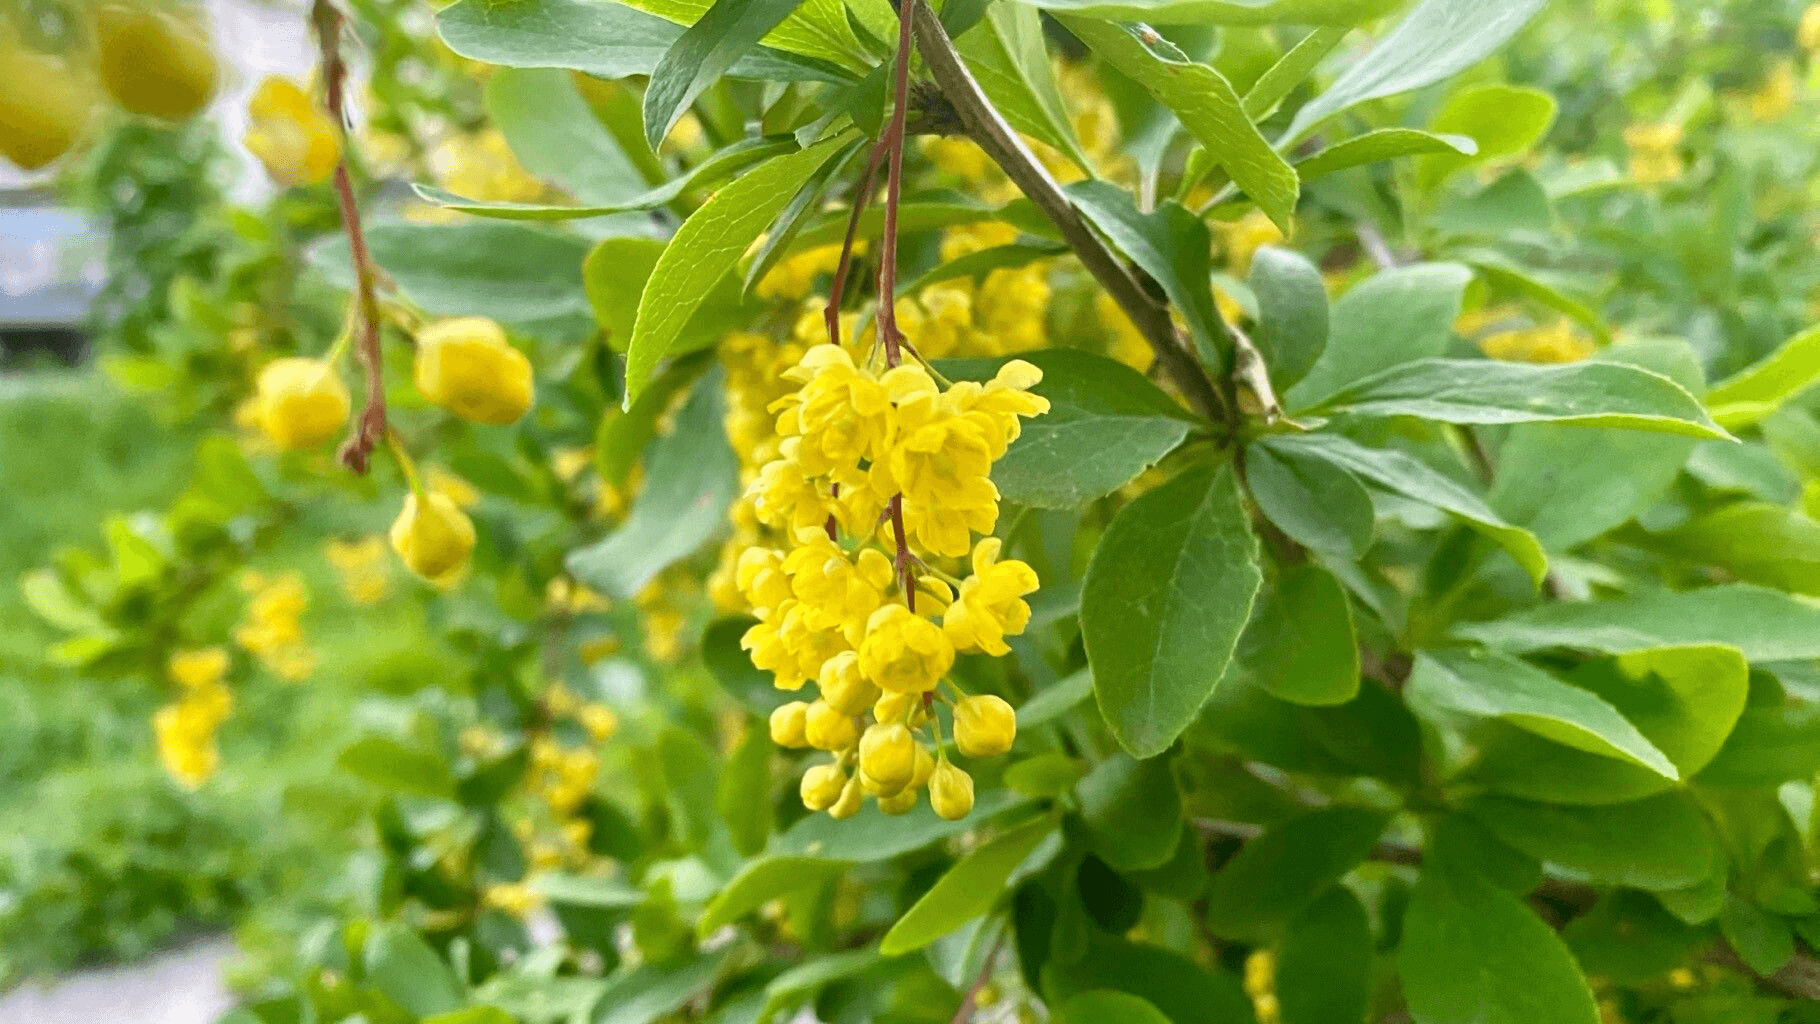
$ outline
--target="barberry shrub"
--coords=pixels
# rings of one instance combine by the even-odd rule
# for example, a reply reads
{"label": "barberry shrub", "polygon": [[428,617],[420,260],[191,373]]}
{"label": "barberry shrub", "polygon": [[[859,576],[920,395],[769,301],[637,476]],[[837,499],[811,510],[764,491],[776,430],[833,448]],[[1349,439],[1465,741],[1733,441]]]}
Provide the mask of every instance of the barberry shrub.
{"label": "barberry shrub", "polygon": [[[169,773],[190,789],[234,770],[216,745],[252,672],[298,681],[317,672],[295,579],[252,578],[238,661],[187,603],[296,518],[273,494],[359,493],[326,553],[355,607],[392,600],[386,539],[456,671],[395,686],[334,740],[338,767],[367,785],[369,841],[291,962],[234,1022],[713,1022],[1018,1020],[1265,1024],[1813,1020],[1820,982],[1813,787],[1820,768],[1820,468],[1814,457],[1820,346],[1800,298],[1764,289],[1795,230],[1748,230],[1750,188],[1716,143],[1788,115],[1820,17],[1778,16],[1772,66],[1725,105],[1690,85],[1616,128],[1554,99],[1538,46],[1580,57],[1587,37],[1636,42],[1617,11],[1541,12],[1543,0],[623,0],[462,0],[440,11],[430,43],[369,10],[313,2],[321,75],[258,89],[245,142],[278,183],[331,209],[341,228],[308,246],[304,269],[346,291],[341,334],[243,345],[240,445],[220,439],[187,498],[159,522],[117,520],[111,553],[32,576],[33,606],[70,631],[69,658],[156,667],[170,695],[152,724]],[[349,131],[349,57],[359,34],[386,68],[418,52],[412,74],[374,80],[382,111]],[[396,90],[428,66],[448,97],[432,118]],[[461,129],[426,159],[422,135]],[[1560,135],[1602,132],[1609,154]]]}

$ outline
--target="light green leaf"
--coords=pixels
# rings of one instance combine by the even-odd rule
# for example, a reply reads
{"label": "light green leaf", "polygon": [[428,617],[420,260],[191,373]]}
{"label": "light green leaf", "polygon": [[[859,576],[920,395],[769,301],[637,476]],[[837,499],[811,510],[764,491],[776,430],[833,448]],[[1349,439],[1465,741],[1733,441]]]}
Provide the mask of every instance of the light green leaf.
{"label": "light green leaf", "polygon": [[659,361],[670,351],[689,318],[721,278],[733,270],[739,258],[812,174],[848,140],[844,135],[831,138],[799,152],[777,158],[756,167],[715,194],[684,223],[659,258],[642,295],[627,358],[626,401],[629,406],[648,383]]}
{"label": "light green leaf", "polygon": [[1650,545],[1696,563],[1721,567],[1738,579],[1806,595],[1820,595],[1820,523],[1782,505],[1744,500],[1705,514],[1668,533],[1651,539]]}
{"label": "light green leaf", "polygon": [[828,882],[846,871],[851,862],[804,856],[769,856],[750,861],[710,900],[697,924],[697,933],[704,936],[738,920],[771,900]]}
{"label": "light green leaf", "polygon": [[1100,181],[1083,181],[1070,186],[1067,191],[1090,222],[1143,270],[1157,281],[1188,323],[1203,357],[1228,362],[1231,354],[1223,349],[1224,331],[1217,323],[1219,317],[1211,286],[1211,235],[1204,222],[1178,203],[1168,200],[1151,213],[1138,212],[1132,194],[1113,184]]}
{"label": "light green leaf", "polygon": [[1452,172],[1475,163],[1521,153],[1539,141],[1553,123],[1557,105],[1552,95],[1539,89],[1495,83],[1471,87],[1453,94],[1428,128],[1438,135],[1464,136],[1475,140],[1476,152],[1431,156],[1421,162],[1417,177],[1423,188],[1431,188]]}
{"label": "light green leaf", "polygon": [[425,1018],[421,1024],[516,1024],[513,1018],[502,1010],[489,1006],[477,1006]]}
{"label": "light green leaf", "polygon": [[1137,996],[1113,990],[1099,990],[1080,993],[1067,1000],[1051,1015],[1054,1024],[1171,1024],[1170,1019],[1164,1016],[1153,1004]]}
{"label": "light green leaf", "polygon": [[1533,534],[1504,522],[1484,501],[1460,484],[1405,453],[1396,450],[1367,448],[1335,434],[1279,435],[1259,442],[1276,455],[1306,454],[1338,466],[1378,486],[1459,517],[1506,549],[1537,583],[1547,574],[1547,555]]}
{"label": "light green leaf", "polygon": [[763,723],[754,717],[749,723],[744,737],[728,756],[717,784],[715,806],[726,825],[729,837],[734,847],[742,856],[753,857],[763,849],[773,829],[775,813],[775,788],[771,765],[775,748]]}
{"label": "light green leaf", "polygon": [[814,958],[785,970],[770,981],[764,989],[766,1001],[754,1024],[768,1024],[778,1012],[816,992],[826,985],[860,974],[884,961],[875,950],[861,949]]}
{"label": "light green leaf", "polygon": [[1700,883],[1712,872],[1714,859],[1722,855],[1711,824],[1690,796],[1679,790],[1632,802],[1592,807],[1567,807],[1497,796],[1481,796],[1467,803],[1462,811],[1482,823],[1503,842],[1555,868],[1557,873],[1598,885],[1611,885],[1653,891],[1684,889]]}
{"label": "light green leaf", "polygon": [[1255,445],[1246,450],[1246,482],[1252,497],[1264,515],[1290,538],[1307,547],[1349,561],[1358,560],[1370,545],[1374,526],[1374,511],[1368,491],[1349,470],[1292,448],[1275,450],[1263,445]]}
{"label": "light green leaf", "polygon": [[1258,302],[1259,316],[1251,337],[1267,367],[1271,381],[1279,393],[1285,392],[1308,373],[1326,346],[1331,329],[1326,288],[1318,268],[1304,256],[1288,249],[1265,245],[1254,252],[1247,282]]}
{"label": "light green leaf", "polygon": [[1207,150],[1240,188],[1287,234],[1291,232],[1300,185],[1295,171],[1266,141],[1249,118],[1232,86],[1216,69],[1194,62],[1147,26],[1132,26],[1060,14],[1063,24],[1105,60],[1149,91],[1155,98],[1175,112],[1185,127]]}
{"label": "light green leaf", "polygon": [[[532,322],[567,314],[587,314],[589,309],[581,278],[581,266],[590,244],[583,238],[502,221],[444,225],[381,223],[368,226],[367,241],[373,257],[411,303],[429,314],[445,316],[484,316],[507,322]],[[310,248],[309,260],[339,287],[352,288],[353,279],[345,236],[336,235]]]}
{"label": "light green leaf", "polygon": [[879,952],[889,957],[919,949],[992,908],[1006,893],[1006,883],[1012,873],[1044,840],[1055,833],[1055,823],[1046,816],[995,837],[957,861],[892,927],[880,941]]}
{"label": "light green leaf", "polygon": [[1319,27],[1311,31],[1292,47],[1255,82],[1243,99],[1243,108],[1254,121],[1263,121],[1295,87],[1303,82],[1325,56],[1343,40],[1348,31],[1346,27]]}
{"label": "light green leaf", "polygon": [[[679,25],[624,5],[593,0],[462,0],[439,14],[439,33],[454,52],[468,58],[510,67],[572,69],[610,80],[650,74],[684,30]],[[759,47],[734,64],[731,75],[760,79],[842,81],[849,76],[837,66]]]}
{"label": "light green leaf", "polygon": [[343,749],[337,758],[337,767],[379,787],[398,792],[438,798],[453,798],[454,780],[446,763],[435,754],[407,746],[388,737],[370,736],[358,740]]}
{"label": "light green leaf", "polygon": [[954,822],[938,818],[925,800],[909,813],[899,816],[886,815],[869,802],[859,814],[842,822],[825,815],[808,815],[774,838],[768,851],[771,856],[807,856],[858,863],[874,863],[891,859],[985,824],[1001,813],[1028,804],[1025,799],[1008,791],[988,790],[978,794],[972,815]]}
{"label": "light green leaf", "polygon": [[1337,806],[1302,814],[1270,828],[1246,844],[1214,875],[1205,897],[1207,926],[1215,935],[1250,942],[1269,941],[1290,919],[1312,903],[1345,874],[1367,858],[1388,823],[1388,815],[1364,808]]}
{"label": "light green leaf", "polygon": [[1017,711],[1017,719],[1020,729],[1033,728],[1047,723],[1074,709],[1091,697],[1093,692],[1092,679],[1089,670],[1081,669],[1032,695]]}
{"label": "light green leaf", "polygon": [[570,73],[555,69],[525,69],[505,68],[489,76],[485,88],[486,109],[524,169],[541,180],[554,183],[582,203],[619,204],[647,190],[644,177],[581,96]]}
{"label": "light green leaf", "polygon": [[1655,647],[1696,644],[1721,645],[1736,648],[1751,662],[1793,661],[1820,658],[1820,608],[1778,591],[1740,583],[1681,592],[1652,591],[1608,601],[1547,604],[1494,621],[1456,627],[1457,635],[1518,653],[1550,649],[1573,649],[1620,653]]}
{"label": "light green leaf", "polygon": [[1777,786],[1787,781],[1812,780],[1820,770],[1820,705],[1793,703],[1744,709],[1720,752],[1697,777],[1701,785],[1730,788]]}
{"label": "light green leaf", "polygon": [[988,6],[981,22],[955,40],[955,44],[984,91],[1012,127],[1057,149],[1090,175],[1095,170],[1076,137],[1072,121],[1055,80],[1045,42],[1039,12],[1023,3],[999,3]]}
{"label": "light green leaf", "polygon": [[727,527],[725,512],[738,490],[737,460],[726,440],[722,419],[721,376],[717,371],[703,378],[678,416],[675,432],[654,442],[647,460],[647,484],[638,497],[631,514],[614,533],[594,544],[571,552],[566,562],[569,571],[587,585],[616,598],[630,600],[662,569],[693,552]]}
{"label": "light green leaf", "polygon": [[1335,886],[1287,921],[1277,954],[1275,979],[1281,1024],[1351,1024],[1365,1019],[1370,1002],[1373,975],[1374,941],[1367,912],[1357,896],[1344,886]]}
{"label": "light green leaf", "polygon": [[1174,1024],[1256,1024],[1252,1006],[1237,978],[1222,972],[1212,971],[1174,950],[1097,933],[1088,936],[1083,953],[1077,961],[1065,963],[1053,955],[1043,967],[1040,980],[1043,996],[1054,1006],[1085,993],[1100,991],[1121,992],[1146,1000]]}
{"label": "light green leaf", "polygon": [[[1598,313],[1586,302],[1569,294],[1565,289],[1493,249],[1472,249],[1458,254],[1493,288],[1508,290],[1561,313],[1574,320],[1589,331],[1603,344],[1610,344],[1613,337]],[[1682,380],[1678,374],[1667,374],[1692,391],[1698,388],[1699,375],[1697,369],[1691,380]],[[1599,354],[1599,358],[1622,362],[1610,348]],[[1635,349],[1662,344],[1658,341],[1634,343],[1623,347]],[[1632,365],[1646,365],[1639,361]]]}
{"label": "light green leaf", "polygon": [[1134,757],[1152,757],[1162,752],[1191,724],[1227,669],[1261,583],[1257,544],[1230,465],[1194,468],[1134,500],[1116,515],[1096,549],[1086,572],[1080,619],[1099,706],[1115,737]]}
{"label": "light green leaf", "polygon": [[671,1014],[712,986],[727,957],[727,950],[701,954],[680,963],[644,964],[612,980],[595,1007],[591,1024],[646,1024]]}
{"label": "light green leaf", "polygon": [[[1140,373],[1109,358],[1077,350],[1048,349],[1017,356],[1042,370],[1045,378],[1031,391],[1050,400],[1050,411],[1023,422],[1021,435],[993,467],[992,478],[1006,501],[1043,508],[1074,508],[1123,487],[1176,448],[1194,425],[1192,417]],[[942,362],[942,372],[958,380],[988,380],[1007,359]]]}
{"label": "light green leaf", "polygon": [[1397,961],[1409,1010],[1418,1024],[1598,1024],[1601,1018],[1588,985],[1560,937],[1515,896],[1470,872],[1466,867],[1431,863],[1423,869],[1404,920]]}
{"label": "light green leaf", "polygon": [[1569,684],[1520,660],[1490,653],[1457,649],[1421,651],[1405,691],[1414,707],[1475,717],[1500,719],[1565,746],[1642,766],[1671,781],[1681,777],[1674,763],[1610,703],[1591,692]]}
{"label": "light green leaf", "polygon": [[663,241],[647,238],[609,238],[601,241],[587,254],[583,269],[584,288],[597,321],[610,348],[623,352],[630,342],[642,292],[666,246]]}
{"label": "light green leaf", "polygon": [[1311,563],[1285,568],[1260,602],[1256,615],[1241,640],[1238,659],[1271,694],[1293,703],[1312,706],[1329,706],[1347,703],[1357,695],[1360,683],[1358,653],[1350,605],[1345,591],[1331,573]]}
{"label": "light green leaf", "polygon": [[1019,0],[1057,14],[1128,21],[1144,21],[1156,24],[1203,24],[1264,25],[1280,23],[1334,26],[1348,26],[1370,20],[1393,8],[1396,0]]}
{"label": "light green leaf", "polygon": [[1431,154],[1449,154],[1456,158],[1467,158],[1477,153],[1477,145],[1469,136],[1433,133],[1417,129],[1394,127],[1376,129],[1331,145],[1297,162],[1295,168],[1301,179],[1307,181],[1346,169],[1401,157]]}
{"label": "light green leaf", "polygon": [[1736,893],[1727,895],[1719,920],[1722,934],[1746,964],[1758,974],[1766,976],[1776,973],[1794,957],[1796,951],[1792,929],[1788,922],[1755,905]]}
{"label": "light green leaf", "polygon": [[644,121],[647,142],[654,150],[701,93],[729,70],[738,59],[793,12],[801,0],[716,0],[668,49],[651,74],[644,95]]}
{"label": "light green leaf", "polygon": [[714,360],[709,353],[698,353],[673,362],[629,409],[610,408],[602,416],[595,438],[595,465],[603,480],[618,488],[628,484],[633,469],[656,431],[659,421],[670,409],[677,394],[691,385]]}
{"label": "light green leaf", "polygon": [[1304,409],[1360,379],[1418,359],[1437,357],[1446,352],[1472,272],[1456,263],[1418,264],[1380,273],[1351,288],[1334,303],[1329,318],[1331,326],[1327,344],[1306,376],[1283,396],[1285,407],[1293,412]]}
{"label": "light green leaf", "polygon": [[1366,101],[1407,92],[1448,78],[1482,60],[1507,42],[1544,6],[1545,0],[1420,0],[1388,35],[1374,43],[1360,60],[1345,71],[1325,91],[1300,109],[1285,135],[1285,143],[1300,140],[1325,119]]}
{"label": "light green leaf", "polygon": [[1706,402],[1718,422],[1732,430],[1752,425],[1820,382],[1820,326],[1797,334],[1764,359],[1714,385],[1706,396]]}
{"label": "light green leaf", "polygon": [[[764,37],[763,42],[771,48],[814,59],[836,63],[854,71],[864,71],[868,64],[868,56],[855,37],[842,0],[799,0],[798,9]],[[712,0],[619,0],[627,5],[684,25],[693,25],[701,19],[710,7]]]}
{"label": "light green leaf", "polygon": [[411,1014],[420,1017],[452,1012],[461,1008],[467,1001],[464,987],[446,962],[409,926],[394,921],[376,925],[369,936],[365,948],[366,982]]}
{"label": "light green leaf", "polygon": [[1424,359],[1392,368],[1343,389],[1309,410],[1314,413],[1365,416],[1410,416],[1433,421],[1469,424],[1505,424],[1547,421],[1622,428],[1728,440],[1730,436],[1710,420],[1698,400],[1669,378],[1629,365],[1595,361],[1543,365],[1492,360]]}
{"label": "light green leaf", "polygon": [[529,884],[553,903],[607,909],[627,909],[641,905],[646,899],[646,892],[622,879],[557,873],[535,876]]}
{"label": "light green leaf", "polygon": [[1142,761],[1118,753],[1098,764],[1080,783],[1077,790],[1081,813],[1094,852],[1108,864],[1121,871],[1140,871],[1158,868],[1169,861],[1183,833],[1179,788],[1167,757],[1157,757]]}

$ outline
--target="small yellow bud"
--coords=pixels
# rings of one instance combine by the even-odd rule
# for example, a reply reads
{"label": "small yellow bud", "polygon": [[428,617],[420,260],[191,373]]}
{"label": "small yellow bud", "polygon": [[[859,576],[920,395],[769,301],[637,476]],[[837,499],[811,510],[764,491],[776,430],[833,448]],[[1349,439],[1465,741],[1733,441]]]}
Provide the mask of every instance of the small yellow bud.
{"label": "small yellow bud", "polygon": [[324,182],[329,178],[340,159],[340,147],[335,125],[302,88],[289,79],[272,75],[262,82],[248,104],[249,127],[243,138],[244,145],[261,163],[275,183],[287,187]]}
{"label": "small yellow bud", "polygon": [[988,757],[1006,753],[1011,747],[1016,737],[1016,713],[1006,701],[995,695],[980,695],[963,698],[954,707],[954,732],[958,749],[967,757]]}
{"label": "small yellow bud", "polygon": [[907,722],[911,714],[921,703],[921,694],[909,693],[886,693],[874,703],[874,718],[880,722]]}
{"label": "small yellow bud", "polygon": [[852,717],[841,712],[825,702],[819,700],[809,704],[805,712],[805,738],[809,745],[817,749],[828,751],[842,750],[852,746],[859,740],[859,730]]}
{"label": "small yellow bud", "polygon": [[451,584],[465,572],[477,539],[471,520],[447,497],[438,493],[429,493],[427,503],[420,503],[416,493],[407,494],[403,508],[389,532],[393,549],[412,572],[438,585]]}
{"label": "small yellow bud", "polygon": [[823,701],[850,715],[862,714],[878,700],[881,693],[880,689],[864,676],[859,669],[857,653],[845,650],[824,662],[817,678]]}
{"label": "small yellow bud", "polygon": [[291,357],[278,359],[264,367],[258,378],[256,405],[258,424],[281,449],[292,450],[314,447],[334,438],[342,431],[352,403],[345,385],[330,364],[323,360]]}
{"label": "small yellow bud", "polygon": [[471,317],[438,322],[419,333],[414,372],[414,384],[426,398],[465,419],[496,425],[510,424],[522,417],[532,404],[535,389],[530,361],[508,342],[499,325],[485,318]]}
{"label": "small yellow bud", "polygon": [[931,754],[928,748],[919,743],[916,747],[915,754],[915,766],[909,788],[913,790],[920,790],[929,784],[936,767],[936,760]]}
{"label": "small yellow bud", "polygon": [[857,778],[848,780],[838,799],[828,810],[829,815],[837,820],[849,818],[858,813],[863,803],[864,795],[859,780]]}
{"label": "small yellow bud", "polygon": [[780,706],[772,712],[769,718],[769,733],[773,743],[784,748],[801,748],[809,745],[805,735],[806,715],[809,704],[799,701],[793,701]]}
{"label": "small yellow bud", "polygon": [[901,815],[913,810],[918,801],[918,795],[916,789],[906,789],[896,794],[877,798],[877,804],[882,812],[889,815]]}
{"label": "small yellow bud", "polygon": [[617,732],[619,725],[619,718],[609,707],[599,704],[588,704],[581,708],[577,716],[579,721],[595,741],[604,741]]}
{"label": "small yellow bud", "polygon": [[944,760],[936,766],[929,784],[931,804],[938,815],[947,820],[958,820],[970,814],[974,801],[974,787],[972,778],[967,772]]}
{"label": "small yellow bud", "polygon": [[806,770],[801,780],[799,793],[806,808],[812,811],[826,810],[840,800],[847,785],[847,778],[837,764],[819,764]]}
{"label": "small yellow bud", "polygon": [[915,769],[917,744],[910,732],[903,724],[874,724],[866,730],[859,743],[859,763],[861,771],[879,787],[879,795],[890,796],[902,791],[912,779]]}

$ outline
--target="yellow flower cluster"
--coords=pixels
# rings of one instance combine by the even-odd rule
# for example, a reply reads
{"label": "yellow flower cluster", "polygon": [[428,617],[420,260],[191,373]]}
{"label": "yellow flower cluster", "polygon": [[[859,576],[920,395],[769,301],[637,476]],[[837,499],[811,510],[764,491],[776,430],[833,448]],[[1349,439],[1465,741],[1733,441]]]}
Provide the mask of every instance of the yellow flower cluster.
{"label": "yellow flower cluster", "polygon": [[[749,490],[756,519],[785,539],[785,547],[751,546],[738,557],[735,583],[759,620],[741,640],[757,667],[772,672],[778,688],[794,691],[815,679],[821,699],[786,704],[771,717],[771,737],[782,746],[828,750],[836,759],[806,771],[800,791],[807,806],[846,818],[871,794],[887,813],[906,813],[926,786],[936,812],[948,818],[964,816],[972,807],[972,778],[946,760],[934,706],[958,650],[1004,654],[1004,636],[1021,632],[1030,618],[1024,598],[1039,586],[1034,572],[1021,561],[1000,561],[997,538],[972,539],[996,527],[998,493],[988,477],[993,463],[1020,433],[1020,419],[1046,412],[1048,401],[1029,393],[1041,371],[1014,359],[990,381],[942,385],[920,364],[879,367],[832,343],[811,347],[785,376],[801,387],[773,403],[779,454],[760,469]],[[953,716],[957,742],[967,756],[989,756],[1010,748],[1016,716],[1000,698],[959,696]],[[965,557],[971,552],[973,572],[952,586],[927,566],[927,559]],[[916,736],[925,728],[932,734],[935,755]],[[850,548],[837,541],[842,531],[854,541]]]}
{"label": "yellow flower cluster", "polygon": [[1478,345],[1487,356],[1495,360],[1550,364],[1576,362],[1590,357],[1596,350],[1596,344],[1575,329],[1571,321],[1561,318],[1548,325],[1498,331],[1479,339]]}
{"label": "yellow flower cluster", "polygon": [[246,570],[239,579],[242,590],[251,595],[245,619],[234,629],[233,638],[239,646],[256,656],[267,669],[284,680],[295,682],[308,678],[315,668],[315,655],[305,641],[301,626],[301,615],[308,605],[309,593],[303,581],[296,573],[286,573],[272,580],[253,570]]}
{"label": "yellow flower cluster", "polygon": [[1657,184],[1678,180],[1686,169],[1679,149],[1685,136],[1679,124],[1665,123],[1638,123],[1627,126],[1622,135],[1629,152],[1628,172],[1632,179],[1643,184]]}
{"label": "yellow flower cluster", "polygon": [[321,183],[328,179],[340,160],[341,150],[336,126],[305,90],[292,80],[272,75],[263,81],[248,103],[249,128],[242,140],[277,184],[286,187]]}
{"label": "yellow flower cluster", "polygon": [[1752,119],[1759,121],[1772,121],[1780,118],[1792,108],[1797,93],[1799,82],[1793,63],[1787,60],[1778,60],[1772,65],[1756,89],[1746,96],[1746,108]]}
{"label": "yellow flower cluster", "polygon": [[1796,36],[1798,45],[1810,55],[1820,54],[1820,3],[1815,3],[1808,6],[1803,12],[1798,24]]}
{"label": "yellow flower cluster", "polygon": [[215,733],[231,712],[233,699],[224,682],[229,666],[229,653],[220,646],[174,653],[168,662],[168,676],[181,692],[180,699],[159,709],[152,720],[161,761],[171,775],[188,788],[199,788],[220,766]]}
{"label": "yellow flower cluster", "polygon": [[521,165],[503,134],[496,129],[489,128],[471,135],[455,135],[444,141],[430,156],[432,170],[447,190],[469,198],[505,202],[533,202],[544,196],[544,186]]}
{"label": "yellow flower cluster", "polygon": [[376,604],[386,597],[390,589],[390,580],[387,570],[386,539],[376,536],[370,536],[354,541],[331,539],[325,544],[324,555],[338,575],[343,592],[354,604],[364,606]]}

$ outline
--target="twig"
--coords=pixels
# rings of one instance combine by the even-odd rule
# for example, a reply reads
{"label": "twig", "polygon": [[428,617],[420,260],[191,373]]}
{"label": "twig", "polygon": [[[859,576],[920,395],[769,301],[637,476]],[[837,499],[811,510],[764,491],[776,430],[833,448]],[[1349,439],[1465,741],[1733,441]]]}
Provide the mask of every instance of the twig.
{"label": "twig", "polygon": [[1159,364],[1197,412],[1213,420],[1229,419],[1227,403],[1177,332],[1166,304],[1147,291],[1135,273],[1097,236],[1057,182],[992,105],[958,53],[938,17],[926,4],[913,3],[916,40],[934,79],[955,111],[967,133],[1034,204],[1054,223],[1082,263],[1114,299],[1155,351]]}
{"label": "twig", "polygon": [[348,169],[349,135],[346,129],[345,84],[347,69],[341,54],[342,13],[328,0],[314,0],[311,16],[320,47],[328,113],[341,135],[341,157],[332,176],[343,227],[348,237],[360,312],[361,327],[357,352],[365,374],[366,398],[352,434],[339,451],[341,461],[356,473],[365,474],[369,468],[371,451],[388,432],[380,333],[381,317],[377,299],[377,272],[367,245]]}
{"label": "twig", "polygon": [[949,1024],[966,1024],[977,1007],[978,997],[990,980],[992,971],[1003,943],[1004,934],[1002,930],[994,940],[991,948],[987,953],[974,980],[970,985]]}
{"label": "twig", "polygon": [[[1793,959],[1772,974],[1760,975],[1747,965],[1728,941],[1722,938],[1705,956],[1709,961],[1752,975],[1766,988],[1791,998],[1820,1000],[1820,956],[1804,950],[1797,951]],[[1532,899],[1583,910],[1600,899],[1601,890],[1589,885],[1546,877],[1541,884],[1529,894]],[[1208,819],[1193,819],[1194,828],[1206,837],[1249,841],[1261,834],[1262,828],[1247,823]],[[1418,868],[1424,862],[1424,850],[1405,844],[1382,840],[1373,847],[1370,860]]]}
{"label": "twig", "polygon": [[1283,418],[1283,408],[1270,380],[1266,362],[1247,334],[1235,325],[1228,325],[1228,331],[1233,340],[1234,360],[1233,380],[1249,389],[1255,397],[1266,424],[1274,424]]}

